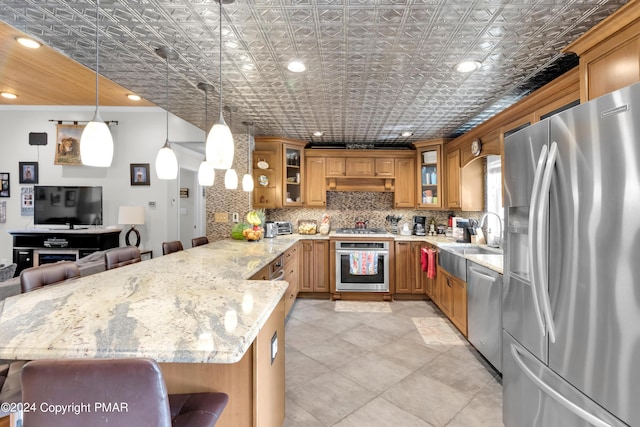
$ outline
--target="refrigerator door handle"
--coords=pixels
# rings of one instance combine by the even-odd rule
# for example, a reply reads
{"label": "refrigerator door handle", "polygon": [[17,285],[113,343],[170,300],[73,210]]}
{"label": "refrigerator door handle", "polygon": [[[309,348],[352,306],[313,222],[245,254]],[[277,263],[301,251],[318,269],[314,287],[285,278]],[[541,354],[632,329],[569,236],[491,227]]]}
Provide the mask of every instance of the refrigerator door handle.
{"label": "refrigerator door handle", "polygon": [[528,254],[529,258],[531,290],[533,298],[534,310],[538,324],[543,336],[546,335],[546,328],[540,306],[537,288],[536,272],[537,258],[539,251],[536,245],[535,233],[536,229],[536,214],[540,188],[542,181],[542,177],[548,153],[548,147],[545,143],[542,148],[537,164],[532,188],[529,215],[528,229],[527,233],[529,250]]}
{"label": "refrigerator door handle", "polygon": [[543,314],[545,319],[550,341],[554,343],[556,339],[556,329],[551,308],[550,299],[548,291],[548,271],[545,270],[545,264],[542,257],[546,255],[542,248],[546,247],[544,244],[544,231],[541,226],[544,222],[544,217],[547,212],[549,207],[550,187],[555,167],[555,163],[557,158],[557,144],[554,140],[551,145],[548,156],[542,180],[541,189],[540,193],[542,197],[540,205],[537,208],[537,222],[538,226],[536,232],[536,248],[538,249],[537,264],[538,289],[542,304]]}
{"label": "refrigerator door handle", "polygon": [[612,427],[610,424],[592,414],[570,401],[557,391],[548,385],[526,366],[521,357],[521,354],[515,344],[511,343],[511,353],[516,363],[523,372],[538,388],[565,408],[573,413],[577,416],[596,427]]}

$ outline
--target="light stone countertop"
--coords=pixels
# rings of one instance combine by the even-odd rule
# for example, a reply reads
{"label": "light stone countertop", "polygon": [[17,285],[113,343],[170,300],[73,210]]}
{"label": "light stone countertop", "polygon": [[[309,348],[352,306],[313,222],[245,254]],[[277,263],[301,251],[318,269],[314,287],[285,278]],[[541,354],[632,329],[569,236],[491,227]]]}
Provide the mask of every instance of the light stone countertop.
{"label": "light stone countertop", "polygon": [[286,237],[280,236],[276,239],[264,239],[258,242],[225,240],[77,279],[67,283],[8,298],[0,306],[0,359],[143,357],[149,357],[161,362],[216,363],[235,363],[241,359],[284,294],[288,285],[285,281],[254,281],[246,280],[297,241],[297,236]]}

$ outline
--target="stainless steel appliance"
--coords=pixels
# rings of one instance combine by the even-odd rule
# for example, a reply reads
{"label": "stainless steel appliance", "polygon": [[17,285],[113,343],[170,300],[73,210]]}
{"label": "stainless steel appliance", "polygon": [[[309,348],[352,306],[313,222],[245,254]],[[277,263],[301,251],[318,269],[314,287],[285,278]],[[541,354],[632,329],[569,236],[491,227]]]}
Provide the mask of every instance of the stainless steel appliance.
{"label": "stainless steel appliance", "polygon": [[386,234],[386,232],[384,229],[374,228],[339,228],[335,230],[336,235],[337,234],[359,235]]}
{"label": "stainless steel appliance", "polygon": [[[335,253],[336,287],[336,291],[341,292],[389,292],[389,241],[337,241]],[[372,268],[366,271],[358,267],[354,268],[353,264],[366,257],[367,255],[371,255],[368,262]]]}
{"label": "stainless steel appliance", "polygon": [[640,83],[628,87],[565,111],[507,137],[505,141],[505,207],[506,233],[503,305],[503,420],[506,427],[535,426],[640,426],[640,406],[637,401],[640,391],[640,264],[638,260],[640,243]]}
{"label": "stainless steel appliance", "polygon": [[275,223],[277,227],[277,233],[278,235],[291,234],[293,233],[293,226],[291,222],[285,221],[275,221]]}
{"label": "stainless steel appliance", "polygon": [[468,331],[468,339],[481,354],[500,372],[502,371],[502,311],[501,307],[502,295],[502,277],[499,273],[471,261],[467,260],[466,265]]}
{"label": "stainless steel appliance", "polygon": [[266,221],[268,222],[265,222],[265,226],[264,237],[267,238],[274,238],[276,237],[278,233],[277,226],[274,222],[270,221]]}

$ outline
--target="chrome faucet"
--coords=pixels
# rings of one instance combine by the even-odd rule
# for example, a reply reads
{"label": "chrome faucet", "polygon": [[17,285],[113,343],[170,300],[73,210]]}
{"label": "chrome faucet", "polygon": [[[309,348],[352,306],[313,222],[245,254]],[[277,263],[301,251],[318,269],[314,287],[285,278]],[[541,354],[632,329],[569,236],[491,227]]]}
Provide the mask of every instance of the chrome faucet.
{"label": "chrome faucet", "polygon": [[488,229],[487,236],[487,245],[494,247],[501,247],[502,241],[502,233],[503,229],[501,217],[497,213],[493,212],[487,212],[483,214],[480,220],[479,226],[482,227],[486,218],[490,215],[494,215],[498,219],[499,225],[499,232],[492,240],[489,236],[494,234],[489,231]]}

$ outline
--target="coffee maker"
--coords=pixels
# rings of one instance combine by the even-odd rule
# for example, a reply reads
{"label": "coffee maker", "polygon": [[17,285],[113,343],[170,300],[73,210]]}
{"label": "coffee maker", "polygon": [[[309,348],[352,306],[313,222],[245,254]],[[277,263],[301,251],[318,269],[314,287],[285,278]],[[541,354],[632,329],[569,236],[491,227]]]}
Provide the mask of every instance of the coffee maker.
{"label": "coffee maker", "polygon": [[414,216],[413,234],[419,236],[425,236],[426,234],[426,224],[427,218],[424,216]]}

